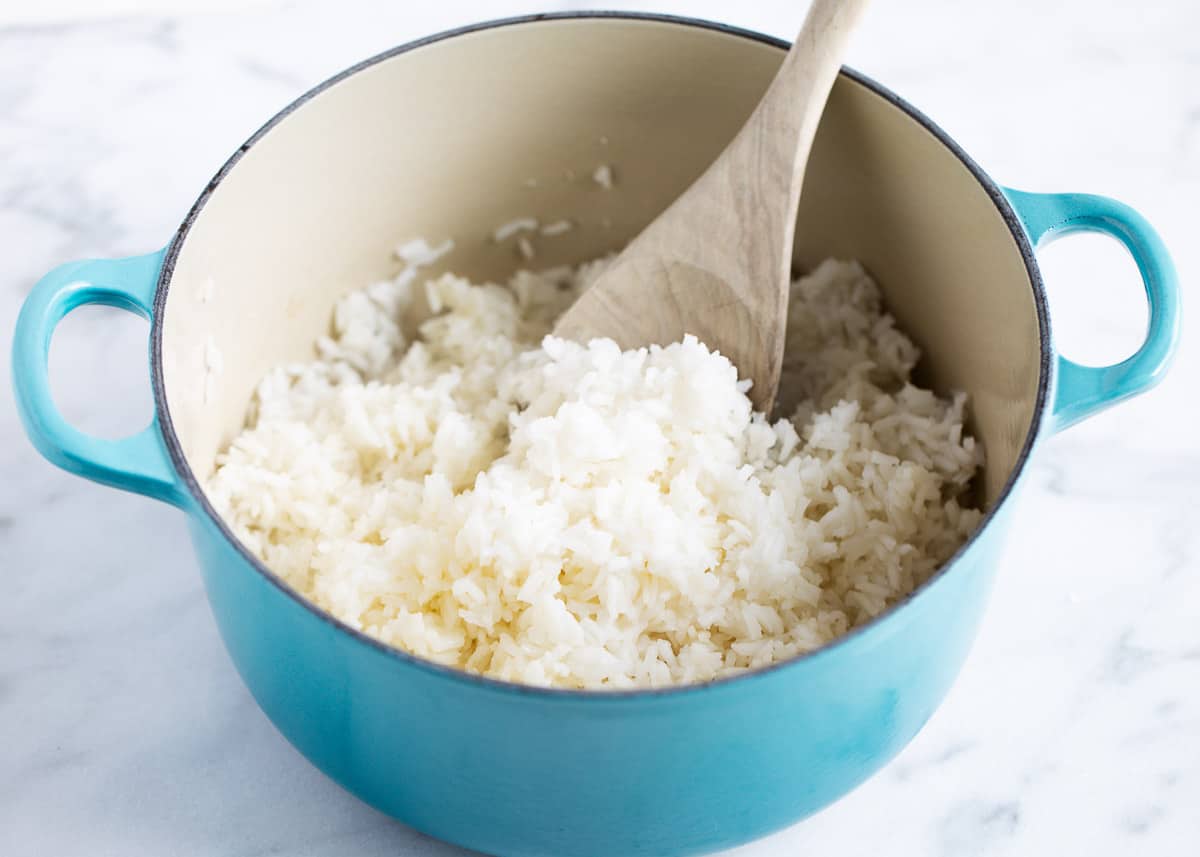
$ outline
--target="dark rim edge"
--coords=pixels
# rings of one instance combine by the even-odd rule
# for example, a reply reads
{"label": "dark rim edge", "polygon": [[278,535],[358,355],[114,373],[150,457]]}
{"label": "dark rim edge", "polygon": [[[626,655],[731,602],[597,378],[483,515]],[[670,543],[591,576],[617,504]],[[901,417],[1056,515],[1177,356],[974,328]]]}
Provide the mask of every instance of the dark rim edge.
{"label": "dark rim edge", "polygon": [[903,111],[932,135],[956,157],[986,191],[1008,227],[1022,257],[1032,287],[1039,327],[1040,371],[1033,416],[1017,460],[995,503],[964,543],[930,577],[886,611],[818,649],[766,666],[709,682],[659,688],[623,690],[583,690],[525,685],[483,676],[438,664],[388,645],[352,627],[315,605],[287,584],[242,544],[210,503],[184,455],[166,402],[162,369],[162,334],[167,292],[181,246],[214,190],[254,144],[305,103],[364,69],[419,48],[459,36],[507,26],[557,20],[606,19],[645,21],[695,27],[743,38],[786,50],[790,43],[756,31],[697,18],[651,13],[599,11],[578,11],[517,16],[463,26],[408,42],[355,64],[310,89],[273,116],[233,153],[206,186],[187,214],[168,246],[155,291],[151,340],[151,369],[153,393],[164,441],[173,465],[196,506],[251,567],[288,597],[322,621],[384,655],[439,676],[494,691],[567,700],[610,701],[680,696],[713,690],[776,673],[833,653],[876,631],[940,580],[969,551],[1009,501],[1040,433],[1049,388],[1051,355],[1047,300],[1033,249],[1021,221],[1000,187],[944,130],[912,105],[872,79],[845,66],[841,74]]}

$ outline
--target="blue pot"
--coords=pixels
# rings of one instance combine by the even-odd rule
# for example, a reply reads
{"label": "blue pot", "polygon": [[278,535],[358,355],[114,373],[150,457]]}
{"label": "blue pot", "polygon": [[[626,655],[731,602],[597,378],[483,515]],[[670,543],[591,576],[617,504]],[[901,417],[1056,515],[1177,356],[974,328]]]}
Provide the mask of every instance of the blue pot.
{"label": "blue pot", "polygon": [[[37,283],[19,317],[13,351],[14,382],[21,414],[33,443],[53,463],[91,479],[172,503],[188,514],[212,609],[233,661],[263,710],[293,744],[330,777],[371,805],[431,835],[486,852],[507,855],[652,855],[697,853],[745,842],[797,821],[849,792],[899,752],[929,718],[958,673],[981,617],[1026,461],[1042,437],[1154,385],[1166,368],[1179,335],[1178,285],[1167,253],[1153,229],[1130,208],[1106,198],[1000,190],[939,128],[888,91],[847,69],[837,83],[813,155],[799,220],[796,261],[806,266],[828,254],[859,257],[879,277],[893,312],[923,348],[925,381],[971,393],[973,430],[989,454],[978,492],[987,514],[979,530],[933,578],[890,612],[815,653],[743,676],[699,686],[648,692],[573,692],[527,688],[462,674],[382,646],[305,602],[243,548],[209,505],[201,485],[217,450],[237,429],[253,386],[269,366],[305,355],[338,293],[387,273],[387,250],[398,237],[453,235],[459,248],[445,264],[468,275],[507,273],[517,259],[485,236],[514,214],[573,219],[579,226],[538,258],[548,264],[593,256],[621,245],[684,187],[741,124],[782,57],[785,44],[756,34],[682,19],[592,14],[528,18],[482,25],[398,48],[335,77],[289,107],[241,147],[204,192],[166,250],[138,258],[66,264]],[[90,438],[65,423],[50,398],[46,360],[53,327],[73,308],[90,302],[120,306],[150,319],[156,417],[142,433],[117,442]],[[1138,353],[1113,367],[1085,368],[1055,354],[1033,245],[1072,231],[1098,231],[1122,241],[1139,265],[1150,307],[1148,334]],[[585,180],[600,160],[614,163],[619,187],[606,195]]]}

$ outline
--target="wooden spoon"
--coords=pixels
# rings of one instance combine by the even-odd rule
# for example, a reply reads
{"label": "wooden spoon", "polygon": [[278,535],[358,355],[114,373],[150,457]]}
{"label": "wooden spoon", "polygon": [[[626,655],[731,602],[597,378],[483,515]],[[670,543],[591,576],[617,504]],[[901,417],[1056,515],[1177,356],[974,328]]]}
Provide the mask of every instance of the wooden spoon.
{"label": "wooden spoon", "polygon": [[757,409],[769,412],[775,399],[783,355],[796,212],[807,160],[824,106],[840,68],[845,45],[868,0],[813,0],[800,34],[756,110],[715,162],[677,199],[623,250],[608,270],[558,321],[554,335],[581,342],[608,336],[625,349],[676,342],[689,333],[729,358],[753,384],[749,396]]}

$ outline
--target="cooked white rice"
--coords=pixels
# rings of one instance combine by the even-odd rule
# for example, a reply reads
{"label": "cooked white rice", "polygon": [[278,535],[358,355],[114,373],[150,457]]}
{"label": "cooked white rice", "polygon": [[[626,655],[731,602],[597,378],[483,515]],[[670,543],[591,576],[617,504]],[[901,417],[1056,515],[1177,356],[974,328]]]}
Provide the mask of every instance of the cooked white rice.
{"label": "cooked white rice", "polygon": [[277,368],[260,383],[246,428],[219,458],[209,493],[246,545],[291,585],[325,610],[379,640],[433,661],[510,681],[575,688],[629,688],[709,681],[811,651],[887,609],[930,575],[974,529],[981,515],[962,500],[983,452],[963,431],[964,395],[945,400],[908,382],[919,351],[882,309],[879,291],[857,262],[828,261],[793,285],[781,402],[793,416],[773,424],[752,408],[732,363],[691,337],[668,347],[623,352],[606,339],[584,346],[547,336],[554,320],[605,263],[515,276],[507,286],[475,285],[449,273],[424,285],[432,316],[416,324],[411,275],[348,295],[336,305],[331,336],[318,341],[315,362]]}

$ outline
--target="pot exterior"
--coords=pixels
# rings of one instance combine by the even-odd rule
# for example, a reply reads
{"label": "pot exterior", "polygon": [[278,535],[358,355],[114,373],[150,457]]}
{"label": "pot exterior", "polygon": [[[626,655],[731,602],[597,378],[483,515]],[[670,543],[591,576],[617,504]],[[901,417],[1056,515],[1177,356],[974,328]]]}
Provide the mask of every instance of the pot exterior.
{"label": "pot exterior", "polygon": [[656,855],[702,853],[752,840],[812,814],[854,788],[899,752],[931,716],[961,667],[978,626],[1008,522],[1004,511],[955,563],[952,573],[942,575],[889,617],[807,658],[739,680],[668,694],[549,694],[486,682],[420,665],[350,634],[278,591],[277,585],[256,571],[206,519],[193,518],[192,530],[214,614],[232,659],[258,703],[287,739],[328,775],[369,804],[430,835],[494,855]]}

